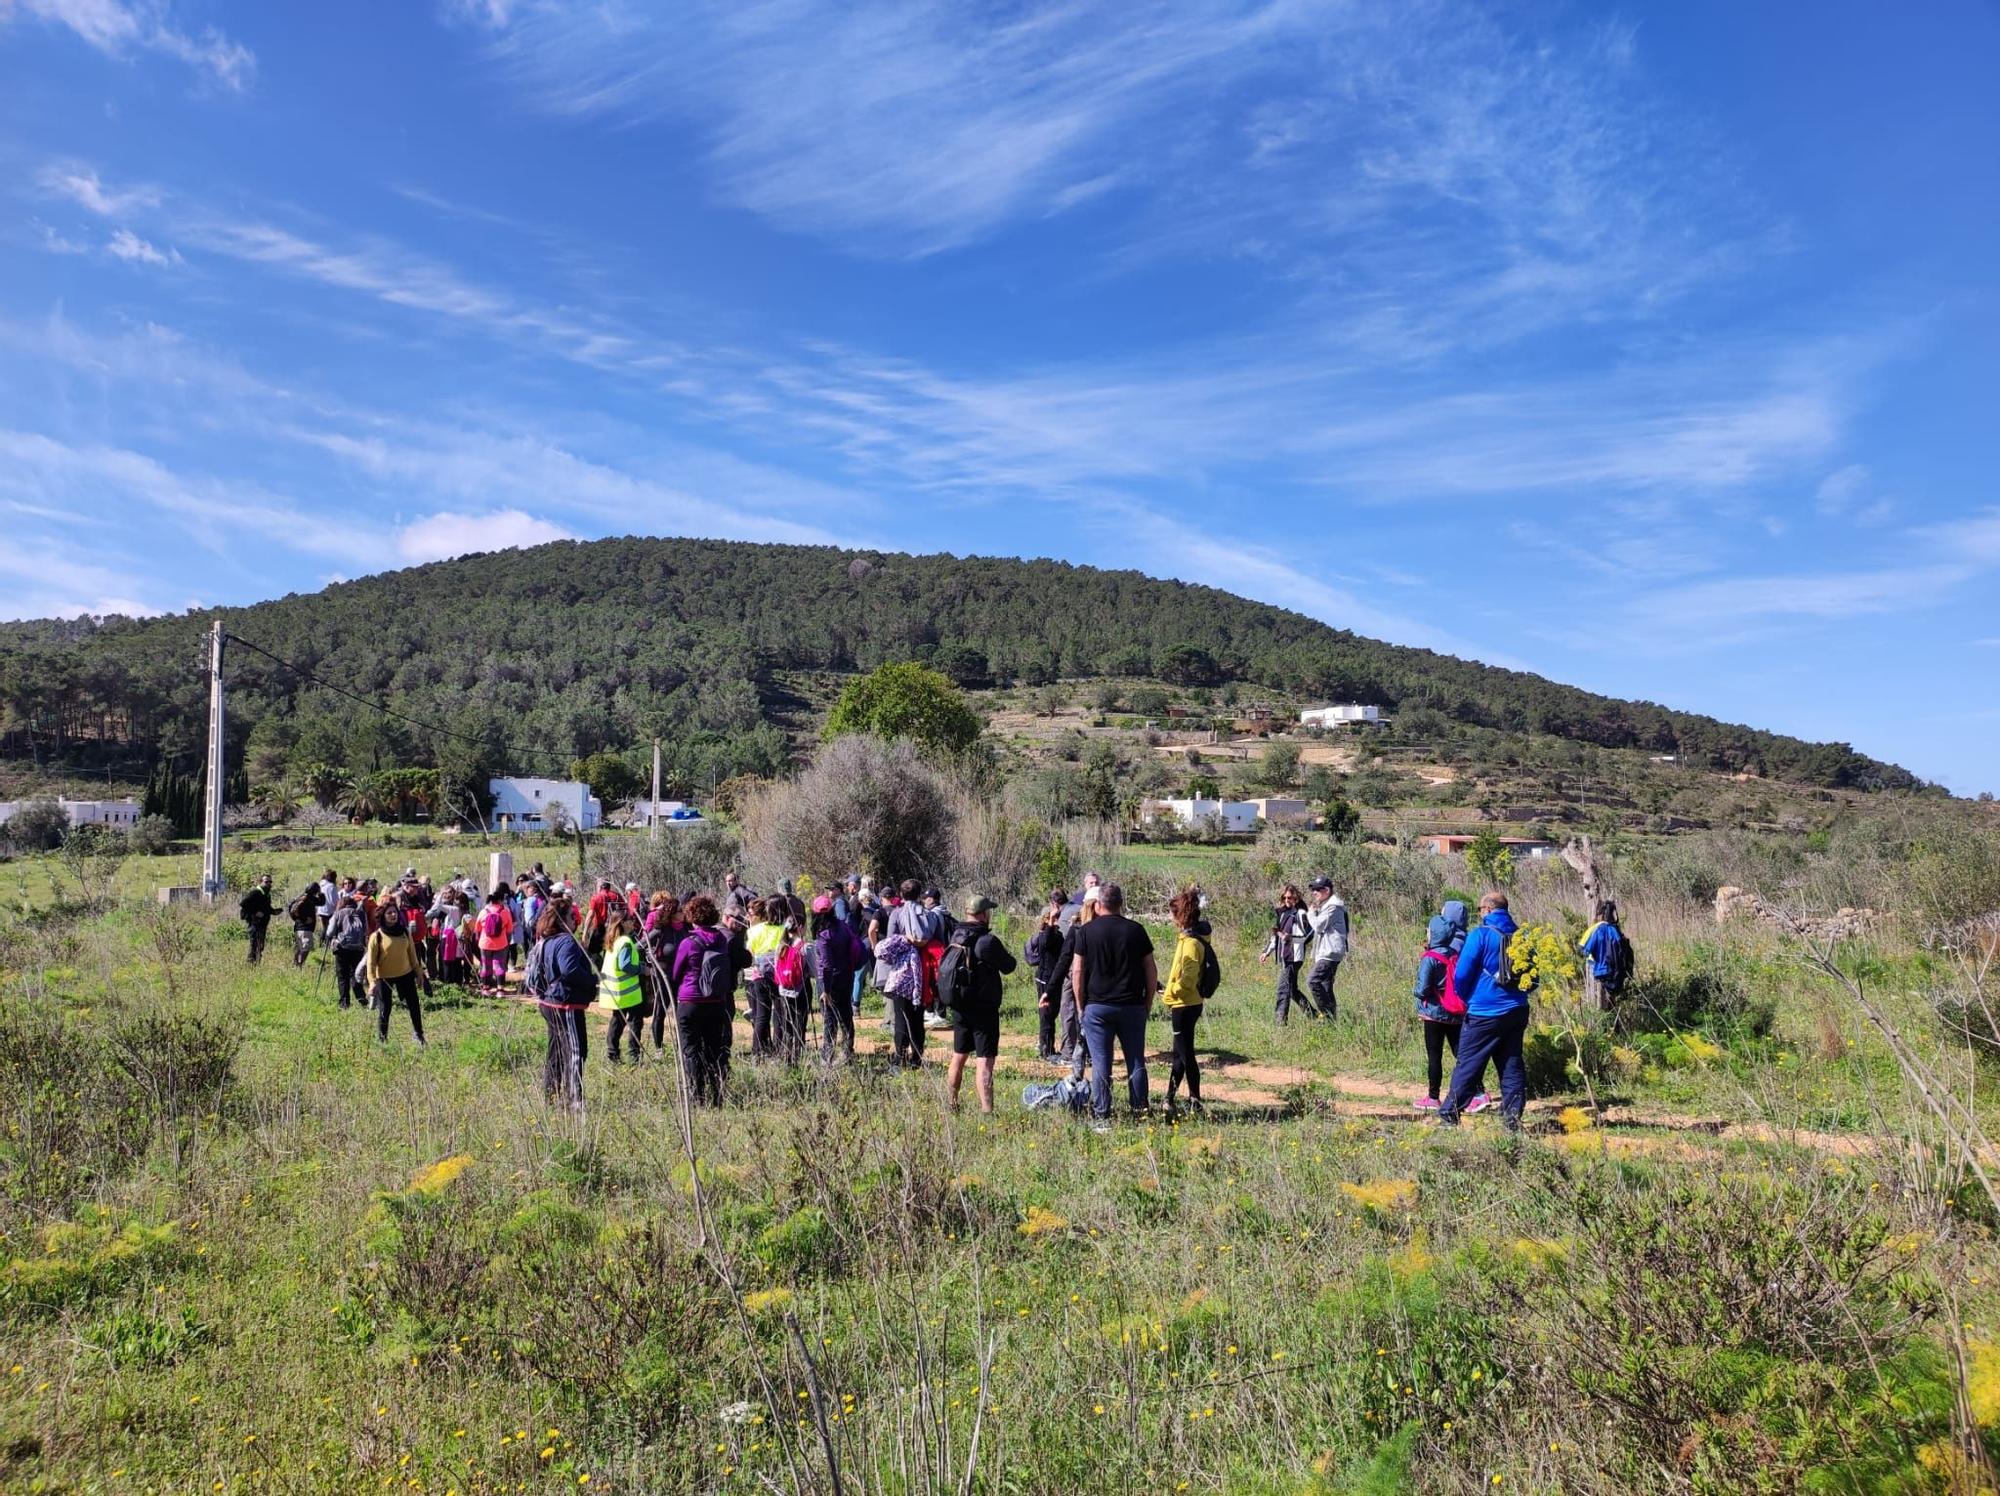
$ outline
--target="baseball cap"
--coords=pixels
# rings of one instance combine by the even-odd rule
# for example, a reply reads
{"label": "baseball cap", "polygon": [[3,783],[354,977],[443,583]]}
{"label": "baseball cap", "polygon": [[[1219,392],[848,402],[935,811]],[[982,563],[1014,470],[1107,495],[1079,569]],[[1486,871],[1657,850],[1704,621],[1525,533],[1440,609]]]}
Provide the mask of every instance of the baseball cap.
{"label": "baseball cap", "polygon": [[811,912],[816,914],[832,912],[833,901],[830,895],[823,893],[814,897],[811,904]]}
{"label": "baseball cap", "polygon": [[983,895],[970,895],[965,902],[965,913],[969,916],[976,916],[990,911],[999,907],[996,901]]}
{"label": "baseball cap", "polygon": [[1310,880],[1308,887],[1313,890],[1331,891],[1333,885],[1328,877],[1321,875]]}

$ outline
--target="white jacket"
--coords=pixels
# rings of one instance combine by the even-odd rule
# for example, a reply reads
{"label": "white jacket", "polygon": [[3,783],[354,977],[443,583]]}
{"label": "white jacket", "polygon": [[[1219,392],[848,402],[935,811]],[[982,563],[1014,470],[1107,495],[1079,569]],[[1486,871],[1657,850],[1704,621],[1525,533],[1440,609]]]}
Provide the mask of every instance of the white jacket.
{"label": "white jacket", "polygon": [[1306,915],[1311,934],[1308,959],[1312,964],[1343,959],[1347,953],[1349,942],[1349,922],[1347,908],[1338,894],[1330,894],[1326,902],[1316,910],[1307,908]]}

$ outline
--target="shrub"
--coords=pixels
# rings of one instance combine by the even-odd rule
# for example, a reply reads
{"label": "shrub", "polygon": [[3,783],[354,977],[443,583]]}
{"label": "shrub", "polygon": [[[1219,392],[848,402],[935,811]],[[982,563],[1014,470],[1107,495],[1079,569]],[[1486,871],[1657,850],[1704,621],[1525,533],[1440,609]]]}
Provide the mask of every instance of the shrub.
{"label": "shrub", "polygon": [[942,884],[951,880],[961,802],[946,778],[921,758],[913,745],[856,734],[835,738],[797,779],[773,786],[744,806],[745,858],[753,877],[769,881],[802,871],[827,884],[857,870],[883,877],[911,877]]}
{"label": "shrub", "polygon": [[734,865],[741,851],[737,837],[719,825],[662,826],[657,837],[623,839],[595,858],[597,872],[621,886],[629,880],[648,890],[664,889],[679,895],[690,889],[713,889],[719,887],[722,873]]}
{"label": "shrub", "polygon": [[59,845],[69,831],[67,815],[59,804],[52,800],[38,800],[22,805],[0,829],[9,845],[22,852],[47,851]]}
{"label": "shrub", "polygon": [[1684,971],[1652,969],[1629,985],[1611,1010],[1614,1027],[1623,1034],[1665,1033],[1696,1029],[1725,1040],[1768,1038],[1776,1019],[1776,999],[1754,992],[1744,972],[1712,949],[1703,965]]}
{"label": "shrub", "polygon": [[161,855],[169,850],[175,837],[175,828],[171,819],[163,815],[153,814],[140,817],[127,836],[132,850],[142,855]]}

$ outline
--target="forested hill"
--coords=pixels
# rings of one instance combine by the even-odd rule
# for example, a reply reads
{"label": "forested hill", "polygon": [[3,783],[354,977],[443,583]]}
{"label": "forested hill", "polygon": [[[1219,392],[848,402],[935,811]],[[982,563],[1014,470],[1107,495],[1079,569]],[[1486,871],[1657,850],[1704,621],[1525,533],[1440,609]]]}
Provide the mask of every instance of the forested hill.
{"label": "forested hill", "polygon": [[[309,685],[244,649],[231,654],[231,762],[269,773],[323,763],[363,770],[446,760],[452,769],[531,768],[663,736],[675,781],[693,787],[782,765],[786,739],[763,712],[775,672],[803,669],[857,671],[907,657],[930,659],[959,678],[1039,683],[1062,677],[1157,676],[1188,687],[1236,681],[1302,696],[1434,709],[1460,721],[1679,755],[1690,763],[1825,786],[1914,789],[1914,775],[1838,744],[1815,744],[1644,703],[1615,700],[1520,673],[1372,640],[1212,588],[1048,561],[903,555],[684,539],[613,539],[454,559],[221,613],[229,630],[350,689],[479,740],[437,738]],[[144,769],[161,760],[198,770],[205,713],[200,639],[213,613],[164,618],[0,625],[0,753]]]}

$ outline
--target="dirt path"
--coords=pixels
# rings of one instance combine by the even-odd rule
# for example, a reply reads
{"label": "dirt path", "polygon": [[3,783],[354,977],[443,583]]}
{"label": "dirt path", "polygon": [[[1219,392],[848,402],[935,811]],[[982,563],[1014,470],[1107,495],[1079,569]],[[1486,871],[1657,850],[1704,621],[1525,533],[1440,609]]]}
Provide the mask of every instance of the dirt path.
{"label": "dirt path", "polygon": [[[1734,1141],[1805,1148],[1830,1157],[1861,1157],[1878,1152],[1882,1142],[1870,1135],[1777,1127],[1769,1123],[1698,1115],[1661,1108],[1615,1103],[1604,1106],[1585,1129],[1569,1137],[1566,1144],[1581,1151],[1596,1148],[1610,1153],[1699,1158],[1710,1157],[1712,1143]],[[1412,1105],[1417,1093],[1412,1083],[1249,1060],[1226,1061],[1210,1053],[1202,1057],[1203,1098],[1222,1113],[1280,1113],[1300,1104],[1296,1090],[1322,1087],[1331,1097],[1306,1099],[1302,1105],[1355,1121],[1409,1124],[1428,1120]],[[996,1075],[1000,1087],[1053,1079],[1064,1072],[1036,1056],[1037,1039],[1026,1033],[1004,1033]],[[1578,1097],[1531,1100],[1527,1108],[1528,1126],[1535,1131],[1562,1132],[1564,1112],[1573,1123],[1579,1110]],[[856,1054],[873,1059],[889,1056],[893,1045],[878,1015],[870,1011],[857,1022]],[[926,1063],[941,1068],[950,1055],[950,1031],[933,1029],[926,1040]],[[1147,1061],[1157,1091],[1162,1090],[1171,1064],[1170,1050],[1148,1048]],[[734,1028],[738,1056],[748,1052],[751,1027],[740,1017]],[[516,1002],[532,1001],[517,990],[509,994]]]}

